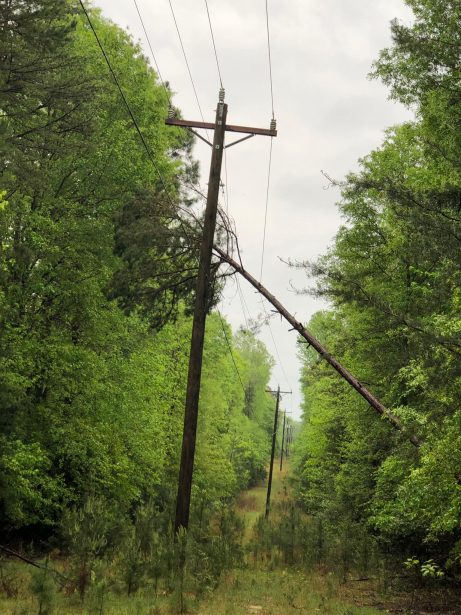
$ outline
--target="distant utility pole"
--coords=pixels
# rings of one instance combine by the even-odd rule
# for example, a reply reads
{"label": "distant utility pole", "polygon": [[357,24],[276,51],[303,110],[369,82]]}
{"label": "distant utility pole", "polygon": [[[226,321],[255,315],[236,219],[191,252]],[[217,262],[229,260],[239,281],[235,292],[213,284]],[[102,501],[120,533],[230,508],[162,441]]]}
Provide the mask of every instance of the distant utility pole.
{"label": "distant utility pole", "polygon": [[290,457],[291,447],[290,448],[291,442],[291,426],[288,422],[287,427],[286,446],[286,452],[285,457],[288,458]]}
{"label": "distant utility pole", "polygon": [[285,409],[284,413],[283,428],[282,443],[281,450],[280,467],[280,471],[282,471],[283,463],[283,453],[285,449],[285,457],[288,458],[288,449],[290,424],[286,424],[286,418],[287,412]]}
{"label": "distant utility pole", "polygon": [[273,471],[273,467],[275,451],[277,430],[278,422],[278,414],[280,399],[280,394],[291,394],[291,392],[280,392],[280,385],[276,391],[267,390],[265,391],[277,395],[276,399],[276,403],[274,423],[274,429],[272,439],[272,444],[270,465],[268,483],[267,491],[266,504],[265,517],[268,518],[270,509],[270,504],[271,490]]}
{"label": "distant utility pole", "polygon": [[[192,480],[195,451],[203,352],[206,318],[210,297],[210,275],[213,245],[217,213],[223,151],[225,147],[229,147],[256,135],[277,136],[275,120],[271,121],[270,130],[238,126],[231,126],[226,124],[228,106],[224,102],[224,89],[221,89],[214,123],[192,121],[175,119],[172,108],[165,123],[186,128],[212,147],[212,153],[204,224],[197,278],[195,307],[191,343],[186,398],[183,437],[174,532],[178,533],[181,527],[188,530]],[[245,137],[224,146],[225,131],[249,134]],[[193,128],[215,129],[213,144],[193,130]]]}
{"label": "distant utility pole", "polygon": [[281,447],[280,466],[280,471],[282,471],[283,463],[283,457],[284,447],[285,435],[286,415],[286,409],[284,412],[283,426],[282,441]]}

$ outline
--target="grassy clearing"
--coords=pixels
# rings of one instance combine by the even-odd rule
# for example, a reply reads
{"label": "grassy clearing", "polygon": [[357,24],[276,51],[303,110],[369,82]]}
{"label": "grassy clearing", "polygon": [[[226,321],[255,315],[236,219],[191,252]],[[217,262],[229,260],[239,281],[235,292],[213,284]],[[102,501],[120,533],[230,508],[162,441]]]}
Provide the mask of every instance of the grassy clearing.
{"label": "grassy clearing", "polygon": [[[241,494],[237,501],[237,512],[245,522],[245,536],[244,543],[247,544],[251,537],[254,524],[260,515],[265,512],[268,479],[267,478],[255,487]],[[271,494],[271,502],[274,503],[289,496],[289,488],[284,480],[290,470],[289,460],[284,460],[282,470],[280,473],[280,458],[274,460],[274,467]]]}
{"label": "grassy clearing", "polygon": [[[445,615],[459,613],[456,594],[450,590],[427,586],[416,589],[395,578],[381,578],[363,582],[342,582],[341,575],[324,566],[310,567],[308,572],[297,564],[290,566],[275,546],[252,555],[250,543],[255,534],[254,524],[265,509],[267,484],[267,479],[254,488],[241,494],[237,504],[238,515],[245,520],[245,544],[248,551],[241,568],[231,570],[221,576],[218,587],[211,591],[215,584],[211,579],[205,584],[201,594],[197,595],[199,585],[185,582],[183,593],[179,591],[180,582],[178,577],[164,580],[156,587],[148,577],[138,590],[129,596],[115,569],[109,567],[99,579],[92,579],[82,603],[77,587],[69,585],[61,589],[49,580],[50,589],[42,588],[41,592],[33,591],[31,583],[36,572],[31,566],[10,560],[0,561],[0,615],[170,615],[181,613],[196,615],[375,615],[382,612],[395,613],[436,613]],[[283,472],[279,472],[279,460],[274,467],[272,503],[290,505],[290,491],[284,480],[289,471],[289,464],[285,462]],[[57,557],[52,564],[62,573],[67,574],[68,560]],[[279,506],[271,514],[271,519],[279,521],[283,507]],[[40,604],[41,596],[47,599]]]}
{"label": "grassy clearing", "polygon": [[[288,615],[292,614],[331,615],[378,615],[378,610],[371,608],[362,608],[342,603],[339,596],[340,584],[334,577],[326,575],[306,575],[301,571],[286,570],[262,571],[236,570],[225,575],[217,589],[204,595],[200,601],[194,594],[186,594],[183,599],[183,609],[191,615]],[[63,593],[55,593],[52,608],[42,609],[42,615],[167,615],[180,612],[181,606],[179,593],[169,594],[163,590],[155,597],[151,589],[139,590],[135,595],[129,596],[101,591],[101,586],[89,591],[83,605],[77,595],[68,596]],[[40,615],[40,605],[38,599],[32,596],[29,590],[31,574],[24,564],[9,564],[6,573],[9,578],[15,578],[15,584],[9,586],[17,595],[0,600],[0,615]]]}
{"label": "grassy clearing", "polygon": [[338,599],[339,581],[331,577],[324,576],[305,575],[300,571],[258,571],[254,572],[236,571],[226,575],[218,589],[199,605],[201,615],[303,615],[378,615],[379,611],[373,608],[352,606],[343,603]]}

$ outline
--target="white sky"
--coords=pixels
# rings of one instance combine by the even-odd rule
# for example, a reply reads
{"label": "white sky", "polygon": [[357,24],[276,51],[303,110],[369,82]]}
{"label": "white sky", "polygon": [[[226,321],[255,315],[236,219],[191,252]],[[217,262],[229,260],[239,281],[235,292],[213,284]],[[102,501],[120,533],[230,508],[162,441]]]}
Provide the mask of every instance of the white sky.
{"label": "white sky", "polygon": [[[327,250],[341,222],[335,203],[341,197],[338,188],[323,189],[327,182],[320,172],[322,168],[338,181],[358,167],[358,160],[380,144],[384,128],[406,120],[411,116],[404,108],[388,101],[386,88],[377,82],[367,81],[367,75],[380,50],[390,44],[389,22],[396,16],[408,23],[412,12],[400,0],[268,0],[270,25],[275,114],[279,136],[274,140],[264,262],[263,283],[296,318],[306,323],[316,311],[325,307],[322,302],[306,296],[296,296],[289,287],[289,280],[298,288],[310,283],[302,272],[288,269],[277,257],[303,260],[316,258]],[[228,123],[269,128],[271,109],[265,13],[265,0],[208,0],[228,109]],[[255,137],[227,151],[228,177],[227,185],[230,213],[237,225],[244,267],[258,279],[260,269],[270,141],[268,137]],[[176,93],[174,103],[187,119],[201,119],[173,20],[168,0],[137,0],[162,75]],[[172,0],[174,10],[205,120],[214,121],[219,82],[204,0]],[[283,390],[293,390],[293,395],[286,396],[282,405],[298,419],[300,413],[299,362],[296,355],[296,332],[288,333],[289,326],[276,317],[271,325],[283,367],[279,362],[268,327],[264,326],[260,336],[277,362],[272,379],[273,389],[279,382]],[[95,0],[106,16],[141,40],[147,56],[148,49],[133,0]],[[235,330],[244,322],[241,304],[234,285],[229,284],[222,310]],[[241,279],[241,287],[253,318],[262,311],[259,297],[248,283]],[[210,147],[198,141],[194,156],[201,161],[202,185],[207,183],[210,154]]]}

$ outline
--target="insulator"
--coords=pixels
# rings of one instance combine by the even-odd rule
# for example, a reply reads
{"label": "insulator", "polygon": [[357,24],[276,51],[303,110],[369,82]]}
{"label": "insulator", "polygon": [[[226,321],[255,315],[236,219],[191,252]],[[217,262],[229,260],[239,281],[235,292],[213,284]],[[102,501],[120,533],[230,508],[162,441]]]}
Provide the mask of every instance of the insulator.
{"label": "insulator", "polygon": [[225,89],[223,88],[222,87],[219,91],[219,101],[220,103],[224,103],[225,95]]}
{"label": "insulator", "polygon": [[175,113],[174,109],[170,106],[168,112],[168,119],[174,119],[175,115]]}
{"label": "insulator", "polygon": [[276,120],[274,119],[272,119],[270,123],[270,129],[271,131],[275,131],[276,129]]}

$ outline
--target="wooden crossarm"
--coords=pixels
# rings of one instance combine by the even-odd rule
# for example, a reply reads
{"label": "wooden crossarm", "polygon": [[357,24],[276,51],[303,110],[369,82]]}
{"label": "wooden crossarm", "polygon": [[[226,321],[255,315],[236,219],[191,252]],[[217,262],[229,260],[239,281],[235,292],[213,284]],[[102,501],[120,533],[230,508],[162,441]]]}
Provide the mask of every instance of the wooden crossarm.
{"label": "wooden crossarm", "polygon": [[[277,130],[264,129],[240,126],[226,125],[225,130],[230,132],[254,134],[257,135],[277,137]],[[216,127],[214,123],[194,121],[165,118],[165,124],[189,128],[199,128],[212,130]]]}

